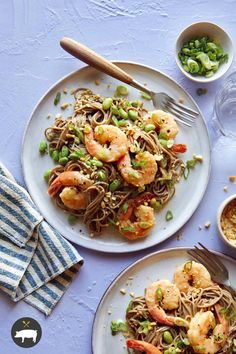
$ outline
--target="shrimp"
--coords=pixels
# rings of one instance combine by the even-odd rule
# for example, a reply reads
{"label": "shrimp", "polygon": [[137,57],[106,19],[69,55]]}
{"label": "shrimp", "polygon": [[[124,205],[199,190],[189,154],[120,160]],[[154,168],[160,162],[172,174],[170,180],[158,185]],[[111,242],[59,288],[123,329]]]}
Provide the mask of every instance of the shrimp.
{"label": "shrimp", "polygon": [[[55,179],[49,187],[48,189],[48,193],[52,198],[62,189],[61,193],[59,195],[64,205],[71,209],[79,210],[80,209],[85,209],[87,205],[86,200],[86,196],[83,190],[85,190],[92,185],[92,181],[77,171],[64,171],[57,177]],[[76,189],[80,187],[80,190]]]}
{"label": "shrimp", "polygon": [[155,196],[151,193],[143,193],[142,195],[135,199],[128,200],[119,208],[117,216],[118,217],[119,229],[120,233],[130,240],[134,240],[142,237],[146,237],[150,233],[151,229],[155,224],[155,220],[154,209],[149,206],[144,204],[151,200]]}
{"label": "shrimp", "polygon": [[86,194],[82,192],[79,192],[76,188],[72,187],[65,187],[59,195],[62,201],[65,206],[71,209],[78,210],[82,209],[86,209],[87,203]]}
{"label": "shrimp", "polygon": [[215,309],[217,314],[218,320],[221,322],[217,324],[216,319],[212,311],[201,312],[197,312],[191,320],[189,329],[187,333],[189,341],[193,348],[195,353],[204,354],[213,354],[219,351],[224,345],[228,331],[228,325],[226,320],[222,318],[219,314],[219,310],[216,305]]}
{"label": "shrimp", "polygon": [[175,272],[174,275],[174,282],[181,292],[183,292],[187,293],[189,290],[193,290],[195,288],[206,288],[212,285],[211,277],[207,269],[201,264],[194,261],[189,261],[184,264],[178,267]]}
{"label": "shrimp", "polygon": [[174,117],[172,114],[165,112],[161,110],[155,110],[151,112],[151,120],[154,124],[154,125],[160,129],[160,133],[164,133],[166,135],[167,139],[174,139],[178,133],[179,131],[178,125],[174,119]]}
{"label": "shrimp", "polygon": [[117,166],[121,174],[125,181],[136,186],[142,186],[150,183],[154,181],[157,170],[157,165],[156,161],[154,157],[150,152],[145,151],[138,153],[135,157],[134,164],[136,168],[131,166],[131,161],[129,153],[123,156],[119,161]]}
{"label": "shrimp", "polygon": [[180,293],[178,288],[173,284],[167,280],[161,280],[151,284],[146,290],[145,298],[148,309],[151,315],[158,323],[165,324],[169,326],[175,326],[175,325],[179,326],[188,327],[188,322],[182,318],[169,315],[166,314],[165,310],[173,310],[179,308]]}
{"label": "shrimp", "polygon": [[[92,130],[88,133],[85,133],[85,144],[86,148],[91,155],[99,160],[106,162],[113,162],[119,160],[122,156],[126,154],[128,150],[128,142],[127,137],[124,132],[117,127],[110,125],[100,125],[95,128],[94,133]],[[103,145],[108,144],[109,146]]]}
{"label": "shrimp", "polygon": [[147,354],[162,354],[162,353],[158,348],[151,344],[147,342],[139,340],[129,339],[126,342],[127,347],[130,348],[144,352]]}

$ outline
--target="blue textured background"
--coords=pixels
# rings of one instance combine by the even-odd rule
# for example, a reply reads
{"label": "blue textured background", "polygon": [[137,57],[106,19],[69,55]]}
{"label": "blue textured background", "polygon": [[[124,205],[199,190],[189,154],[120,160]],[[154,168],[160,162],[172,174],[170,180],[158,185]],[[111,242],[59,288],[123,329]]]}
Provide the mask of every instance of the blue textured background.
{"label": "blue textured background", "polygon": [[[208,95],[196,97],[196,89],[198,85],[184,78],[176,66],[173,53],[177,34],[186,26],[195,21],[209,20],[217,23],[229,31],[235,43],[236,21],[235,15],[236,7],[236,0],[212,0],[208,1],[198,0],[189,0],[185,2],[174,0],[44,0],[0,0],[0,109],[1,115],[0,144],[0,158],[21,182],[22,178],[20,162],[20,154],[22,135],[31,111],[38,100],[53,83],[66,74],[82,66],[81,62],[71,57],[60,48],[59,41],[62,36],[70,36],[84,43],[110,59],[131,60],[150,65],[167,73],[179,82],[196,99],[206,118],[213,142],[213,164],[209,187],[199,208],[189,222],[180,232],[183,236],[179,242],[175,236],[158,246],[143,252],[123,256],[105,255],[83,249],[79,249],[85,260],[85,265],[51,316],[47,319],[36,310],[23,303],[14,304],[4,295],[0,294],[0,334],[1,352],[5,354],[31,353],[90,354],[91,328],[95,311],[103,292],[116,275],[131,262],[152,251],[172,246],[191,246],[199,240],[217,250],[233,255],[232,251],[219,240],[216,228],[216,207],[226,196],[236,192],[236,185],[228,183],[228,176],[236,173],[236,142],[215,135],[211,122],[215,93],[221,81],[208,85]],[[23,349],[16,346],[10,338],[11,325],[21,316],[30,316],[38,320],[42,326],[43,334],[40,344],[31,349]],[[198,231],[198,224],[204,224],[208,219],[212,223],[209,230]],[[225,184],[230,188],[228,194],[223,191]],[[231,71],[236,66],[234,61]]]}

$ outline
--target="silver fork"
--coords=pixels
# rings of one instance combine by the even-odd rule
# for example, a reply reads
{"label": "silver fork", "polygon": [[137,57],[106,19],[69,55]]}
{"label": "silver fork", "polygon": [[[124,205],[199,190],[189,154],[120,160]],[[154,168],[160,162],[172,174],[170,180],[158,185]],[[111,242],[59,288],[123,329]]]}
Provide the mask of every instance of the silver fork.
{"label": "silver fork", "polygon": [[165,93],[163,92],[158,93],[153,91],[149,89],[132,78],[132,76],[127,73],[117,66],[82,44],[72,39],[65,37],[61,39],[60,44],[63,49],[75,57],[79,59],[98,70],[107,74],[137,89],[150,95],[152,101],[155,108],[164,110],[171,113],[175,116],[176,121],[190,127],[194,122],[195,118],[198,116],[198,112],[180,103]]}
{"label": "silver fork", "polygon": [[232,285],[229,278],[229,274],[228,270],[223,263],[219,257],[210,251],[203,245],[201,243],[197,243],[201,246],[201,250],[199,247],[195,246],[195,249],[189,250],[188,253],[192,258],[201,263],[207,268],[211,276],[212,280],[220,285],[221,285],[226,289],[235,297],[236,295],[236,290]]}

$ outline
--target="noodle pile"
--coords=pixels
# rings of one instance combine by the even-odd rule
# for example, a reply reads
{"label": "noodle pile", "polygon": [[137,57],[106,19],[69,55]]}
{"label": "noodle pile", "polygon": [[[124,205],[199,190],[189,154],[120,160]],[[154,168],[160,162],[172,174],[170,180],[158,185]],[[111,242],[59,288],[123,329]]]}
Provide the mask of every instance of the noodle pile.
{"label": "noodle pile", "polygon": [[[173,152],[169,148],[162,146],[158,138],[158,132],[154,131],[147,132],[143,130],[144,118],[148,111],[140,104],[132,104],[125,98],[113,97],[113,105],[123,109],[127,112],[131,109],[137,112],[137,118],[135,121],[127,120],[124,125],[119,127],[126,135],[131,148],[130,149],[131,154],[136,152],[147,151],[155,156],[158,166],[158,171],[153,182],[141,188],[127,183],[123,179],[117,168],[116,163],[105,163],[100,167],[91,163],[91,157],[85,147],[83,134],[88,125],[91,129],[104,124],[108,124],[115,125],[114,115],[111,110],[104,110],[102,107],[103,98],[89,90],[85,89],[79,89],[74,92],[75,101],[73,115],[64,120],[61,116],[56,118],[53,124],[45,130],[45,136],[49,144],[49,152],[51,156],[55,150],[60,152],[63,146],[67,146],[71,157],[76,151],[78,158],[67,161],[65,165],[56,166],[52,171],[49,178],[49,187],[55,179],[55,178],[65,171],[79,171],[94,182],[86,191],[87,205],[86,210],[76,210],[66,207],[61,200],[58,192],[54,198],[57,205],[62,209],[73,215],[82,217],[92,236],[101,234],[102,230],[111,224],[117,225],[117,211],[124,201],[130,198],[135,198],[144,192],[151,192],[155,197],[159,204],[159,209],[172,198],[175,193],[175,185],[179,180],[183,173],[185,166],[182,160]],[[119,188],[112,192],[109,187],[114,180],[119,180]],[[101,179],[101,173],[106,178]]]}
{"label": "noodle pile", "polygon": [[[129,304],[126,315],[126,319],[128,326],[127,337],[149,342],[163,351],[174,346],[180,349],[179,352],[188,354],[194,352],[191,346],[182,344],[187,340],[187,329],[183,327],[171,327],[159,324],[154,321],[150,315],[144,297],[136,297]],[[217,285],[215,285],[205,289],[199,289],[195,291],[189,291],[187,294],[181,293],[180,304],[178,309],[167,313],[170,315],[177,316],[190,321],[196,313],[202,310],[206,311],[211,310],[212,312],[214,304],[219,304],[229,324],[229,332],[225,343],[222,349],[216,353],[232,353],[232,345],[233,341],[236,337],[236,303],[231,294],[226,290],[221,288]],[[163,333],[168,330],[172,335],[173,339],[173,343],[167,345],[163,339]],[[142,325],[144,321],[148,321],[152,324],[147,333],[143,329]]]}

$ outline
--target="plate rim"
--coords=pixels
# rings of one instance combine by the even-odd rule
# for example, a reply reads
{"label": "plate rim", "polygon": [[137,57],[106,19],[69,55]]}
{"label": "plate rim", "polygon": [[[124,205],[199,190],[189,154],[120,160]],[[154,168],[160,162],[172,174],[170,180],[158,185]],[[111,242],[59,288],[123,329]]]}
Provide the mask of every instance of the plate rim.
{"label": "plate rim", "polygon": [[[192,212],[176,231],[161,241],[150,245],[141,246],[137,248],[132,250],[128,249],[121,250],[116,248],[106,249],[102,249],[103,245],[96,248],[97,244],[90,243],[85,245],[83,241],[81,243],[78,237],[78,242],[72,239],[65,234],[61,235],[71,242],[75,244],[83,247],[87,249],[103,253],[113,254],[130,253],[141,251],[160,244],[170,238],[187,223],[194,214],[202,201],[206,191],[209,181],[211,173],[212,163],[212,150],[211,141],[208,128],[206,122],[205,118],[203,114],[198,105],[194,99],[177,81],[165,73],[151,66],[133,61],[125,60],[111,60],[115,64],[129,64],[142,67],[153,71],[165,77],[169,80],[173,82],[178,88],[182,90],[189,99],[195,105],[201,116],[205,130],[208,139],[209,161],[208,170],[208,174],[206,179],[205,184],[199,197],[199,200]],[[46,92],[40,98],[36,103],[30,115],[25,127],[22,138],[21,144],[20,161],[23,178],[25,185],[30,196],[32,200],[36,206],[39,210],[43,217],[51,226],[55,228],[48,220],[43,211],[38,206],[34,198],[33,193],[30,192],[26,177],[26,166],[24,162],[24,158],[23,154],[25,145],[25,140],[29,126],[38,107],[49,93],[59,84],[70,77],[78,73],[83,70],[85,70],[92,66],[86,65],[78,69],[79,70],[74,70],[69,73],[65,75],[50,86]]]}
{"label": "plate rim", "polygon": [[[161,254],[166,254],[164,253],[175,251],[175,252],[179,251],[183,251],[187,252],[188,250],[192,250],[195,248],[193,247],[187,247],[181,246],[179,247],[172,247],[159,250],[151,253],[138,259],[127,266],[117,274],[117,276],[113,279],[104,292],[99,302],[95,311],[93,322],[92,324],[91,343],[92,354],[96,354],[94,350],[95,342],[94,344],[95,338],[95,327],[98,313],[102,307],[103,303],[105,300],[106,296],[111,290],[111,289],[120,278],[128,271],[133,267],[154,256],[157,256]],[[222,252],[209,249],[211,252],[218,256],[222,257],[227,260],[233,262],[236,266],[236,259]]]}

